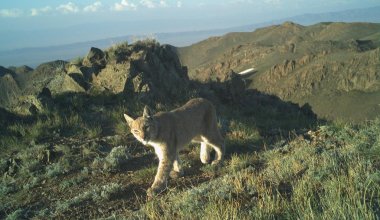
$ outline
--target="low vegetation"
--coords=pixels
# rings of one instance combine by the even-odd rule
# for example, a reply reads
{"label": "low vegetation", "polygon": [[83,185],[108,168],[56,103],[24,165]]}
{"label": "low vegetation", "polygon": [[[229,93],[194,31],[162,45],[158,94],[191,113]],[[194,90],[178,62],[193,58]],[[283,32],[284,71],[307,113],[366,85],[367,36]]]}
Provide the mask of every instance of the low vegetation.
{"label": "low vegetation", "polygon": [[252,153],[233,156],[227,163],[222,176],[194,188],[183,190],[171,190],[164,196],[144,205],[140,214],[151,219],[169,218],[173,216],[184,218],[191,216],[196,219],[340,219],[378,219],[380,210],[378,206],[379,190],[378,154],[380,137],[380,119],[360,126],[338,125],[334,124],[323,126],[302,136],[295,136],[280,146],[274,144],[267,150],[260,153]]}
{"label": "low vegetation", "polygon": [[[0,186],[1,216],[8,219],[61,217],[66,218],[115,218],[129,216],[139,218],[161,219],[175,216],[179,218],[216,219],[308,218],[375,219],[379,217],[379,192],[380,175],[378,171],[380,142],[380,119],[358,125],[319,122],[294,110],[284,109],[285,104],[256,104],[253,108],[235,109],[219,106],[220,126],[226,138],[227,157],[223,167],[219,168],[210,165],[204,166],[200,163],[198,146],[193,145],[181,155],[186,175],[182,178],[170,181],[167,191],[150,201],[146,201],[145,192],[153,180],[157,166],[152,150],[140,145],[128,134],[126,125],[119,121],[124,111],[133,112],[137,115],[141,114],[142,106],[125,105],[121,102],[114,107],[101,110],[103,114],[96,122],[84,114],[72,111],[58,112],[52,109],[37,117],[9,122],[1,139],[2,154],[0,166],[3,176]],[[104,134],[109,124],[113,124],[113,130]],[[98,110],[100,106],[88,107]],[[272,109],[264,113],[263,108]]]}

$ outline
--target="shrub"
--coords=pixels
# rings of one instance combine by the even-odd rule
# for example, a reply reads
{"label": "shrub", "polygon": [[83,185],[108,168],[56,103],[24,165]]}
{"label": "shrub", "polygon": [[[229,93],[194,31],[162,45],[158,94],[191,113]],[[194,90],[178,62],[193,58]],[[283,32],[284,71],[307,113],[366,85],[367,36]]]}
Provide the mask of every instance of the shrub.
{"label": "shrub", "polygon": [[60,162],[58,162],[47,166],[46,169],[46,176],[49,178],[55,177],[64,173],[65,173],[65,172],[64,168]]}
{"label": "shrub", "polygon": [[132,157],[128,151],[128,148],[125,146],[119,146],[114,148],[113,148],[106,158],[98,158],[100,157],[95,158],[92,164],[92,168],[102,169],[106,171],[114,171],[118,170],[129,161]]}

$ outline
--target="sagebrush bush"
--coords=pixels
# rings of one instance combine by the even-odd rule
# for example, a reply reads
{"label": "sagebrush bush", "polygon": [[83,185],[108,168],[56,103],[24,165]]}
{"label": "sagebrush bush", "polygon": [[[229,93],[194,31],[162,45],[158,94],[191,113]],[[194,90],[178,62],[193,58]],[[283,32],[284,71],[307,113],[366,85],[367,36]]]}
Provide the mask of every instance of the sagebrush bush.
{"label": "sagebrush bush", "polygon": [[123,166],[127,164],[132,157],[128,150],[128,146],[117,146],[119,147],[114,147],[108,155],[104,158],[96,157],[91,165],[93,167],[91,168],[100,169],[106,171],[114,171],[119,170]]}

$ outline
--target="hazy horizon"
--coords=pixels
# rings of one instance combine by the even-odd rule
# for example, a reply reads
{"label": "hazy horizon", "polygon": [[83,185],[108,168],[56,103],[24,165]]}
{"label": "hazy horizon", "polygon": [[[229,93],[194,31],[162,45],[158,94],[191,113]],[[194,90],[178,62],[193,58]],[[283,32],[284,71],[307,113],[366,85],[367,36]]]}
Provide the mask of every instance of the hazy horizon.
{"label": "hazy horizon", "polygon": [[0,2],[0,50],[11,50],[29,47],[39,47],[68,44],[129,35],[135,35],[159,33],[192,31],[225,28],[259,23],[309,13],[320,13],[359,8],[366,8],[380,5],[377,0],[366,0],[362,1],[354,0],[345,1],[337,0],[323,0],[310,2],[305,0],[261,0],[201,1],[139,0],[114,0],[110,1],[78,0],[65,1],[51,0],[30,1],[26,0]]}

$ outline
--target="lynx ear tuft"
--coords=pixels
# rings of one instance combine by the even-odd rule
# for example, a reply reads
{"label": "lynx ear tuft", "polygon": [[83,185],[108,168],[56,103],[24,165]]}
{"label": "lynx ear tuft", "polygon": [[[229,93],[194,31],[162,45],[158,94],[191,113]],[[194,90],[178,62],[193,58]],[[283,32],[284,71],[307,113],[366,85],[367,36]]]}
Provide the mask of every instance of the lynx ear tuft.
{"label": "lynx ear tuft", "polygon": [[134,119],[126,114],[124,114],[124,117],[130,127],[131,123],[135,120]]}
{"label": "lynx ear tuft", "polygon": [[149,107],[147,106],[144,107],[143,116],[145,118],[151,118],[152,117],[152,113]]}

